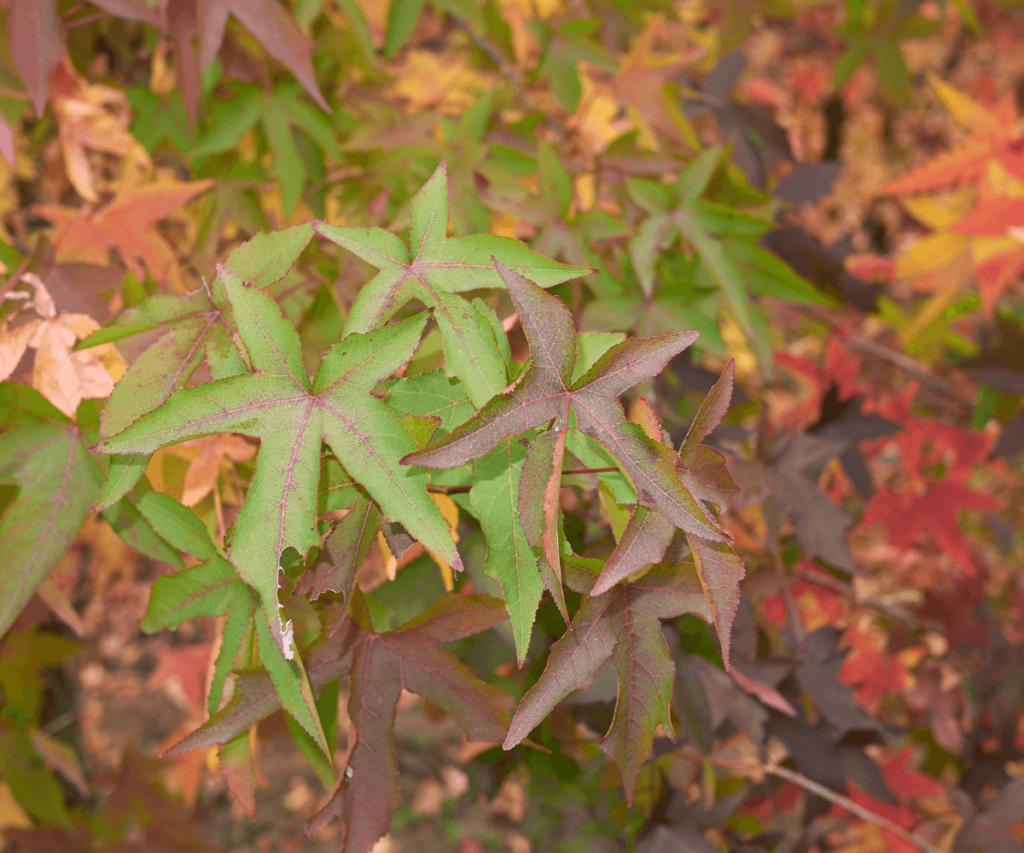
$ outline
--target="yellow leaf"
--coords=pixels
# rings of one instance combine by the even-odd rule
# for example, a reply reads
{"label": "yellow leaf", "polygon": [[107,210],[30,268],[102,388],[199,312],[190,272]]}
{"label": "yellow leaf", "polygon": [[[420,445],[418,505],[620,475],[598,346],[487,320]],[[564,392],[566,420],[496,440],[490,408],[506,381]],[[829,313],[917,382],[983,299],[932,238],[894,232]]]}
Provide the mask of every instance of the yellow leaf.
{"label": "yellow leaf", "polygon": [[582,94],[576,112],[569,120],[568,124],[577,130],[594,153],[601,153],[615,139],[630,129],[631,123],[628,117],[619,117],[620,109],[610,84],[596,82],[581,62],[578,66],[582,90]]}
{"label": "yellow leaf", "polygon": [[968,130],[975,134],[999,136],[1003,134],[1004,128],[989,109],[979,104],[952,86],[933,75],[929,75],[928,80],[939,99],[958,123]]}
{"label": "yellow leaf", "polygon": [[6,828],[27,829],[32,828],[32,822],[14,797],[8,784],[0,780],[0,845],[4,840],[2,830]]}
{"label": "yellow leaf", "polygon": [[942,229],[964,218],[973,209],[976,199],[976,193],[973,187],[966,187],[962,189],[930,196],[902,198],[901,203],[908,212],[921,223],[935,229]]}
{"label": "yellow leaf", "polygon": [[943,232],[926,237],[913,245],[898,257],[896,263],[896,276],[903,279],[912,278],[935,272],[951,264],[968,249],[971,241],[966,235]]}
{"label": "yellow leaf", "polygon": [[574,185],[575,189],[575,198],[577,210],[581,212],[590,210],[594,205],[596,197],[596,179],[593,173],[580,174],[576,176]]}
{"label": "yellow leaf", "polygon": [[468,55],[444,55],[422,50],[410,50],[402,55],[402,61],[390,68],[396,79],[387,90],[388,95],[404,101],[408,113],[415,114],[429,109],[444,115],[459,115],[479,99],[480,94],[491,90],[498,82],[493,76],[484,74],[468,67]]}
{"label": "yellow leaf", "polygon": [[[457,529],[459,518],[458,506],[448,495],[433,493],[431,496],[450,526],[453,539],[457,544],[459,540]],[[453,573],[449,565],[432,552],[428,552],[439,566],[446,591],[450,591],[454,589]]]}
{"label": "yellow leaf", "polygon": [[22,309],[31,307],[42,317],[14,326],[12,321],[16,315],[10,315],[0,327],[0,379],[6,378],[15,368],[27,348],[36,350],[31,385],[67,416],[72,417],[82,399],[106,398],[112,390],[114,383],[125,371],[126,363],[111,343],[78,352],[73,351],[74,344],[99,328],[99,324],[89,316],[81,314],[56,315],[56,307],[45,285],[37,275],[26,272],[21,280],[34,288],[35,296]]}
{"label": "yellow leaf", "polygon": [[983,181],[983,190],[982,195],[987,198],[999,196],[1006,196],[1017,197],[1024,196],[1024,182],[1012,175],[997,161],[993,160],[988,165]]}

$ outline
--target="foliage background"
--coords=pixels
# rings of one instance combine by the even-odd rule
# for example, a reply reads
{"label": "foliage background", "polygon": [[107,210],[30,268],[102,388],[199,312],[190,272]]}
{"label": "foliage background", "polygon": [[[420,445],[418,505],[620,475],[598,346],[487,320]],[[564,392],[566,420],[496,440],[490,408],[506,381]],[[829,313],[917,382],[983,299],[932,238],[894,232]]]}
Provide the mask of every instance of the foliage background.
{"label": "foliage background", "polygon": [[[643,423],[642,395],[678,445],[701,400],[732,358],[738,383],[727,420],[712,436],[739,487],[721,520],[746,566],[727,674],[714,631],[693,615],[664,621],[673,659],[672,710],[677,743],[660,727],[627,806],[619,770],[596,745],[612,720],[617,685],[607,676],[563,702],[531,737],[546,749],[476,750],[436,707],[403,693],[397,729],[404,799],[383,849],[531,849],[955,851],[1024,849],[1024,707],[1018,491],[1024,438],[1021,288],[1024,166],[1020,145],[1021,16],[1013,4],[952,2],[618,2],[614,0],[257,0],[8,1],[0,70],[0,187],[5,438],[30,386],[88,431],[116,383],[155,339],[153,329],[81,349],[75,344],[152,296],[194,292],[239,245],[259,233],[311,222],[407,231],[411,198],[445,160],[452,234],[502,234],[592,274],[553,286],[582,331],[652,335],[696,329],[699,342],[626,401],[631,418]],[[223,625],[209,616],[148,636],[140,628],[153,583],[183,565],[178,551],[123,513],[88,514],[104,472],[84,455],[61,531],[35,571],[47,576],[26,606],[11,591],[27,570],[5,565],[0,674],[0,832],[12,850],[338,849],[338,824],[302,826],[326,797],[335,773],[282,713],[258,728],[258,823],[230,803],[223,764],[207,749],[154,758],[206,719],[210,662]],[[158,451],[145,470],[148,487],[192,507],[216,540],[231,526],[253,469],[254,442],[228,434]],[[306,367],[313,373],[373,270],[319,237],[268,291],[300,333]],[[522,670],[509,624],[450,646],[482,679],[523,698],[565,625],[545,598]],[[444,593],[446,573],[419,545],[398,561],[373,542],[359,584],[397,626]],[[588,475],[562,484],[564,538],[579,555],[605,559],[630,516],[613,478]],[[484,573],[487,545],[468,498],[457,492],[440,508],[455,519],[467,570],[456,589],[499,592]],[[11,477],[12,444],[0,444],[0,520],[47,510],[56,468],[34,485]],[[431,332],[407,369],[412,376],[442,365],[441,339]],[[525,339],[509,322],[510,359],[526,359]],[[514,310],[506,293],[487,303],[505,320]],[[341,701],[339,757],[353,733]],[[289,732],[312,764],[286,745]]]}

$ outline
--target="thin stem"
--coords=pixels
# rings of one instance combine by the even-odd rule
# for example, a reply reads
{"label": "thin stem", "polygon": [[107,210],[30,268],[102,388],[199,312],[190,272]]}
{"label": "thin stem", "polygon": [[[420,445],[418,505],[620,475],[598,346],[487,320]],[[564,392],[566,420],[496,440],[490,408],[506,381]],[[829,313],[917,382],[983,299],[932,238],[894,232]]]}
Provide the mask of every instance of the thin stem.
{"label": "thin stem", "polygon": [[767,774],[791,782],[812,793],[847,810],[866,822],[873,824],[894,834],[926,853],[942,853],[939,849],[926,840],[882,816],[867,809],[845,796],[835,792],[800,773],[773,763],[761,763],[730,759],[720,759],[679,750],[674,753],[682,758],[698,762],[704,762],[747,775],[756,775]]}
{"label": "thin stem", "polygon": [[435,485],[427,485],[427,492],[447,495],[467,493],[472,489],[471,485],[437,486]]}
{"label": "thin stem", "polygon": [[101,11],[95,13],[91,13],[72,21],[63,23],[63,30],[66,32],[70,30],[102,19],[108,16],[108,13]]}
{"label": "thin stem", "polygon": [[[436,485],[428,485],[427,490],[429,492],[448,495],[466,493],[470,491],[472,487],[471,485],[440,486]],[[607,467],[605,468],[586,468],[563,470],[562,476],[573,475],[608,473],[618,472],[618,467]]]}
{"label": "thin stem", "polygon": [[769,764],[764,766],[765,772],[794,783],[807,790],[853,813],[866,822],[871,823],[896,835],[927,853],[942,853],[939,849],[920,836],[861,806],[845,796],[836,793],[803,775],[783,767]]}

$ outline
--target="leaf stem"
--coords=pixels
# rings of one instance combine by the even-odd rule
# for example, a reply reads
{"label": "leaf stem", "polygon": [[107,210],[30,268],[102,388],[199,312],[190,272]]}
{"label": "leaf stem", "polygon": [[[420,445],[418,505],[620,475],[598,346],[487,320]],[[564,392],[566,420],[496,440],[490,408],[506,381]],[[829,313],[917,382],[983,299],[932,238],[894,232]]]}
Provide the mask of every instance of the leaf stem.
{"label": "leaf stem", "polygon": [[[459,485],[447,486],[427,485],[428,492],[448,495],[466,493],[470,491],[472,487],[471,485]],[[602,468],[585,468],[562,470],[562,476],[573,475],[611,473],[619,471],[618,467],[606,467]]]}

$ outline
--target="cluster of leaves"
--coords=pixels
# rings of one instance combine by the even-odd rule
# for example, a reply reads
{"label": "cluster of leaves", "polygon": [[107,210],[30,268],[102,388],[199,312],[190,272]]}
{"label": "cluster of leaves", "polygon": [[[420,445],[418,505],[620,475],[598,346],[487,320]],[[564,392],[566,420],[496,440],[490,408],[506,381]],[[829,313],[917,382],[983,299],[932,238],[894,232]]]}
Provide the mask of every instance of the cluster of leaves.
{"label": "cluster of leaves", "polygon": [[[1019,667],[1024,586],[1009,569],[1010,460],[1024,450],[1021,313],[1011,300],[1022,272],[1018,114],[1011,95],[990,106],[931,76],[930,89],[969,133],[960,147],[880,187],[933,233],[894,258],[853,259],[888,280],[876,292],[852,277],[789,212],[828,195],[840,163],[797,164],[788,133],[752,103],[741,45],[750,21],[793,17],[789,3],[730,3],[675,14],[663,3],[314,0],[103,0],[87,11],[50,0],[10,0],[6,73],[27,99],[0,94],[0,149],[33,197],[5,220],[0,259],[9,270],[0,308],[0,832],[36,851],[136,843],[132,808],[148,813],[145,845],[203,850],[177,806],[147,786],[157,767],[128,755],[119,773],[91,789],[73,750],[50,734],[40,699],[49,674],[79,648],[38,626],[51,618],[85,636],[71,593],[47,578],[93,514],[160,569],[140,628],[148,634],[205,624],[215,645],[190,730],[164,753],[177,759],[215,749],[219,774],[247,815],[256,816],[257,724],[282,708],[292,736],[329,791],[307,832],[340,820],[343,851],[370,851],[401,807],[394,727],[402,691],[418,694],[484,744],[487,794],[517,773],[530,779],[525,831],[542,849],[710,849],[929,850],[1017,849],[1013,822],[1022,810]],[[981,27],[968,4],[844,3],[801,12],[800,26],[824,35],[839,87],[872,57],[881,101],[906,104],[916,93],[899,44],[956,27],[968,37]],[[55,168],[36,178],[19,166],[27,150]],[[338,703],[343,692],[351,725],[340,748]],[[45,767],[77,789],[70,800]],[[961,292],[972,275],[982,298]]]}

